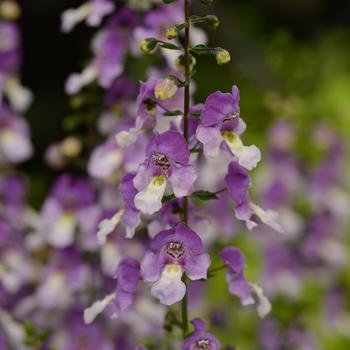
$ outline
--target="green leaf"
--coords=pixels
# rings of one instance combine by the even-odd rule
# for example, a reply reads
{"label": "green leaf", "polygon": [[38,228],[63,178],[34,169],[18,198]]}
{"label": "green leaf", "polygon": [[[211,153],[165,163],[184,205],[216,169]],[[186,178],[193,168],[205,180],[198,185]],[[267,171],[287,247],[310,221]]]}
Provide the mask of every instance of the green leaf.
{"label": "green leaf", "polygon": [[191,195],[192,198],[196,198],[204,201],[211,200],[217,200],[218,198],[216,194],[212,192],[206,191],[195,191],[197,192],[193,192]]}
{"label": "green leaf", "polygon": [[173,194],[169,195],[163,196],[162,201],[162,203],[165,203],[170,201],[174,199],[175,199],[175,195]]}
{"label": "green leaf", "polygon": [[36,336],[38,331],[37,330],[34,324],[30,321],[25,321],[24,326],[25,331],[26,335],[31,337]]}
{"label": "green leaf", "polygon": [[200,116],[202,112],[202,110],[197,111],[193,112],[192,111],[191,115],[196,118],[200,118]]}
{"label": "green leaf", "polygon": [[174,44],[165,42],[166,43],[160,43],[159,45],[163,48],[173,50],[181,50],[181,48]]}
{"label": "green leaf", "polygon": [[167,111],[163,113],[163,116],[167,116],[169,117],[181,115],[183,114],[182,111],[178,110],[174,110],[176,111]]}

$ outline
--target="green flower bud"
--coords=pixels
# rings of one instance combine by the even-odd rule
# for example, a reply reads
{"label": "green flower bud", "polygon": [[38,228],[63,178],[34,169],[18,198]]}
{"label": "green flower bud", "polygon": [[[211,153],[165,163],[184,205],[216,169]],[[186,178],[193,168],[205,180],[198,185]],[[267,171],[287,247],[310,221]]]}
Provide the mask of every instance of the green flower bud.
{"label": "green flower bud", "polygon": [[158,99],[165,100],[171,99],[176,93],[177,91],[177,86],[174,80],[169,78],[165,78],[158,81],[155,87],[155,95]]}
{"label": "green flower bud", "polygon": [[141,41],[139,45],[140,49],[144,54],[148,54],[152,52],[157,46],[157,40],[153,38],[146,38]]}
{"label": "green flower bud", "polygon": [[178,34],[178,30],[176,26],[172,26],[168,28],[167,28],[165,32],[166,38],[170,40],[177,38]]}
{"label": "green flower bud", "polygon": [[223,65],[231,61],[230,53],[226,50],[224,49],[219,49],[218,51],[217,49],[216,56],[217,64],[219,65]]}
{"label": "green flower bud", "polygon": [[[177,59],[176,62],[176,66],[179,71],[184,74],[185,74],[185,59],[184,55],[180,55]],[[196,60],[194,56],[190,55],[189,57],[190,63],[189,61],[190,72],[192,72],[196,64]]]}
{"label": "green flower bud", "polygon": [[218,17],[213,15],[207,15],[206,18],[207,22],[211,27],[216,28],[218,27],[220,23]]}

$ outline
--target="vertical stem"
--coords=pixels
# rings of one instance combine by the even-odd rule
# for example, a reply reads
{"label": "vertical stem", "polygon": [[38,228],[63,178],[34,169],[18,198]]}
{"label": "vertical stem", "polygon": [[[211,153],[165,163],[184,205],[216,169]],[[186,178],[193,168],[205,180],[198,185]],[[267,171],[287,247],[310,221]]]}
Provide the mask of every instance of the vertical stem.
{"label": "vertical stem", "polygon": [[[188,142],[188,122],[190,103],[190,56],[189,52],[190,46],[190,0],[184,0],[184,11],[186,27],[185,28],[184,54],[185,70],[185,80],[184,109],[184,121],[183,134],[186,141]],[[185,339],[188,333],[188,298],[187,291],[182,301],[182,320],[183,338]],[[186,225],[188,224],[188,198],[186,195],[183,199],[183,220]],[[187,277],[184,275],[183,281],[187,286]]]}

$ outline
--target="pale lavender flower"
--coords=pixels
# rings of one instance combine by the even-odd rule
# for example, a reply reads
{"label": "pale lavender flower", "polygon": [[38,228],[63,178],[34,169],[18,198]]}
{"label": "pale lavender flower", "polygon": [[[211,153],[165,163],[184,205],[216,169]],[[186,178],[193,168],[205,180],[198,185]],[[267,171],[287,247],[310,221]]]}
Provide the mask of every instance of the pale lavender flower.
{"label": "pale lavender flower", "polygon": [[225,178],[225,180],[229,194],[236,204],[235,213],[237,219],[245,221],[247,228],[251,230],[253,228],[258,225],[254,219],[254,216],[258,217],[261,221],[280,233],[282,230],[278,222],[278,214],[272,210],[265,210],[254,203],[250,200],[248,192],[250,185],[250,178],[246,170],[236,162],[231,162],[229,165],[228,172]]}
{"label": "pale lavender flower", "polygon": [[104,298],[93,303],[91,306],[84,310],[84,320],[86,324],[92,323],[99,314],[104,311],[107,306],[113,302],[114,306],[114,310],[113,317],[118,317],[121,313],[129,308],[134,302],[136,292],[140,278],[140,265],[138,261],[130,257],[127,257],[122,260],[118,266],[116,275],[117,281],[117,285],[115,291]]}
{"label": "pale lavender flower", "polygon": [[30,139],[30,135],[28,125],[24,119],[13,114],[7,106],[3,103],[1,103],[0,108],[0,163],[18,163],[26,160],[33,154],[33,148]]}
{"label": "pale lavender flower", "polygon": [[204,149],[204,154],[209,157],[215,157],[219,154],[220,146],[225,145],[235,157],[240,165],[249,170],[253,169],[260,160],[261,156],[259,149],[255,146],[244,146],[239,136],[246,130],[246,125],[243,120],[239,117],[240,112],[239,105],[239,91],[237,87],[233,85],[231,94],[218,91],[212,94],[206,99],[203,110],[200,117],[201,123],[198,127],[196,132],[197,138],[203,145]]}
{"label": "pale lavender flower", "polygon": [[190,194],[197,176],[195,168],[189,164],[189,157],[190,153],[186,142],[182,135],[175,131],[168,131],[161,134],[155,134],[149,142],[146,152],[146,161],[140,165],[133,181],[135,187],[138,191],[134,199],[135,207],[145,214],[152,214],[159,210],[162,205],[161,201],[166,188],[167,183],[171,184],[175,197],[180,198]]}
{"label": "pale lavender flower", "polygon": [[184,224],[180,223],[173,229],[160,232],[151,243],[151,250],[147,251],[141,263],[141,271],[142,277],[145,281],[154,283],[151,290],[152,294],[164,305],[171,305],[181,300],[185,294],[186,290],[186,286],[181,279],[184,271],[190,280],[207,279],[207,271],[210,264],[210,258],[208,254],[202,252],[203,246],[200,237],[193,231],[185,226]]}
{"label": "pale lavender flower", "polygon": [[220,251],[220,257],[229,270],[226,276],[226,279],[228,283],[230,293],[239,297],[243,306],[250,305],[257,303],[254,296],[256,296],[258,305],[257,306],[257,310],[260,317],[264,317],[271,311],[271,305],[268,299],[264,296],[263,291],[258,285],[251,283],[246,280],[244,275],[245,261],[244,257],[240,251],[240,250],[234,247],[227,247]]}

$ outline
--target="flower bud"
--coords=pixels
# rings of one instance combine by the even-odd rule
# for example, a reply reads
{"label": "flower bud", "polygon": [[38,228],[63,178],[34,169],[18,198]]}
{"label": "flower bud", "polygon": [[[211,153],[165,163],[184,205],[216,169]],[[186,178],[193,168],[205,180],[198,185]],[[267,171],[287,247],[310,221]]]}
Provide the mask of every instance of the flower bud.
{"label": "flower bud", "polygon": [[227,50],[223,49],[219,49],[216,53],[216,58],[218,66],[219,65],[223,65],[229,62],[230,62],[231,59],[230,54]]}
{"label": "flower bud", "polygon": [[[184,55],[180,55],[177,59],[176,62],[176,66],[179,71],[184,74],[185,74],[185,57]],[[192,72],[196,64],[196,60],[194,56],[190,55],[189,58],[190,62],[189,64],[190,68],[190,72]]]}
{"label": "flower bud", "polygon": [[157,44],[157,40],[153,38],[146,38],[141,41],[139,46],[141,51],[145,54],[149,54],[150,53],[156,48]]}
{"label": "flower bud", "polygon": [[155,95],[158,99],[165,100],[171,99],[176,93],[177,91],[177,86],[174,80],[169,78],[165,78],[158,81],[155,87]]}
{"label": "flower bud", "polygon": [[167,28],[165,32],[166,37],[169,41],[170,40],[177,38],[178,34],[178,30],[176,26],[172,26],[168,28]]}
{"label": "flower bud", "polygon": [[75,137],[67,137],[66,139],[62,141],[61,146],[61,150],[63,155],[68,158],[74,158],[79,155],[80,152],[82,147],[80,140]]}
{"label": "flower bud", "polygon": [[218,16],[211,15],[207,15],[206,18],[207,22],[212,28],[216,28],[218,27],[220,23],[218,18],[216,17]]}
{"label": "flower bud", "polygon": [[18,5],[15,1],[9,0],[5,0],[0,3],[0,15],[4,18],[10,20],[14,20],[18,19],[21,13],[21,11]]}

